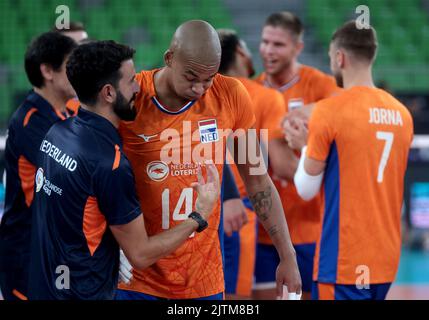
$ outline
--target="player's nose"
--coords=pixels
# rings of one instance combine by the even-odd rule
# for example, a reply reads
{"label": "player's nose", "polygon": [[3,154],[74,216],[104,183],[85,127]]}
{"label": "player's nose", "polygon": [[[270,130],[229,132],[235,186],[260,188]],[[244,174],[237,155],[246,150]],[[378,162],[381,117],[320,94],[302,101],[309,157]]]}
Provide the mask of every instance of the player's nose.
{"label": "player's nose", "polygon": [[202,83],[194,83],[192,87],[192,91],[196,94],[201,95],[204,93],[204,87]]}

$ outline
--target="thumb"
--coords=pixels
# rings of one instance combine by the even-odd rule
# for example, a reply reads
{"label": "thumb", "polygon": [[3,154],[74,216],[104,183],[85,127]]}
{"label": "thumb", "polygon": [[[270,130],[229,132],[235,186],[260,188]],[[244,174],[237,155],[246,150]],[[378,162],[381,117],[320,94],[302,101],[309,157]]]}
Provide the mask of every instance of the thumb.
{"label": "thumb", "polygon": [[276,292],[277,300],[281,300],[283,297],[283,282],[281,280],[277,280],[276,283]]}

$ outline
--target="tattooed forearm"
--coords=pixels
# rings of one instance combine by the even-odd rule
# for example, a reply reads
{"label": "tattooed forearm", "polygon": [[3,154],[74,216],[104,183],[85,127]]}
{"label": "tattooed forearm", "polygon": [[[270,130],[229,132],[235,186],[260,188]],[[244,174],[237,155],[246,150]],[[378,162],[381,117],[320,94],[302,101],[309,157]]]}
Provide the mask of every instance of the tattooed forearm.
{"label": "tattooed forearm", "polygon": [[268,233],[270,237],[271,238],[278,233],[277,225],[275,225],[271,226],[268,230]]}
{"label": "tattooed forearm", "polygon": [[249,196],[249,198],[258,217],[261,221],[266,221],[268,218],[269,213],[272,207],[272,194],[271,187],[269,186],[263,191],[258,192],[253,195]]}

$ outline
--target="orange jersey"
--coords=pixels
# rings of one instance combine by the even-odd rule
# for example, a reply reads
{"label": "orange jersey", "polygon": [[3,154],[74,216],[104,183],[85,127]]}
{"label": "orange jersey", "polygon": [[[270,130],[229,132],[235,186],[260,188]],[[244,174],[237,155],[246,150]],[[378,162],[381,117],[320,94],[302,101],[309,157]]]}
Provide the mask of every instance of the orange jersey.
{"label": "orange jersey", "polygon": [[[312,200],[307,202],[300,198],[292,181],[281,180],[273,176],[273,181],[278,191],[281,198],[293,244],[299,244],[312,243],[316,242],[320,231],[320,210],[321,200],[319,195]],[[302,65],[297,76],[293,78],[290,82],[278,89],[282,93],[286,106],[286,113],[291,109],[303,106],[331,96],[339,90],[333,77],[329,76],[318,70],[308,66]],[[259,228],[259,243],[272,244],[272,241],[261,225]],[[258,82],[268,85],[264,72],[257,79]]]}
{"label": "orange jersey", "polygon": [[[204,159],[211,159],[216,165],[222,178],[223,163],[225,155],[225,140],[222,136],[222,130],[249,129],[254,123],[254,116],[249,107],[251,100],[243,85],[237,80],[219,75],[214,76],[213,84],[199,100],[189,102],[180,110],[176,112],[170,111],[157,100],[153,78],[156,70],[140,72],[136,77],[141,89],[136,99],[135,105],[138,113],[135,121],[121,124],[120,131],[124,144],[124,150],[130,161],[135,175],[137,191],[149,237],[181,224],[195,208],[196,194],[189,185],[197,180],[196,173]],[[224,291],[224,280],[221,248],[219,239],[220,201],[209,219],[209,226],[204,232],[193,234],[186,242],[170,255],[161,259],[147,269],[133,271],[133,279],[130,285],[120,285],[121,289],[137,291],[159,297],[177,299],[189,299],[214,295]]]}
{"label": "orange jersey", "polygon": [[309,123],[309,133],[306,157],[326,162],[322,192],[323,204],[323,219],[322,232],[317,244],[315,260],[314,279],[322,283],[355,284],[360,275],[364,273],[372,284],[393,282],[398,267],[401,243],[400,219],[403,194],[403,184],[409,150],[413,135],[412,119],[407,109],[391,95],[380,89],[364,87],[353,87],[336,96],[317,103]]}
{"label": "orange jersey", "polygon": [[[280,93],[273,89],[267,88],[252,80],[240,77],[239,79],[247,90],[251,98],[253,110],[256,121],[254,126],[261,143],[267,144],[271,140],[277,138],[282,137],[281,122],[286,111],[283,99]],[[244,183],[241,178],[237,168],[235,165],[230,165],[235,178],[238,189],[242,198],[247,197],[247,194]],[[268,134],[266,137],[260,135],[261,129],[266,129]]]}

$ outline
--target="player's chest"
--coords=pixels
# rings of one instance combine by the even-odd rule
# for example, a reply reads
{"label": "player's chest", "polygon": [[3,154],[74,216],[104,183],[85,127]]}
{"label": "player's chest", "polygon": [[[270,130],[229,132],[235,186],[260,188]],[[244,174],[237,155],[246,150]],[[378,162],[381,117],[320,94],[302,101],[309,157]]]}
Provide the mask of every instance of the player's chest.
{"label": "player's chest", "polygon": [[288,110],[290,111],[294,109],[300,108],[305,105],[314,102],[315,99],[313,94],[313,90],[305,83],[299,83],[294,86],[282,92],[282,94]]}

